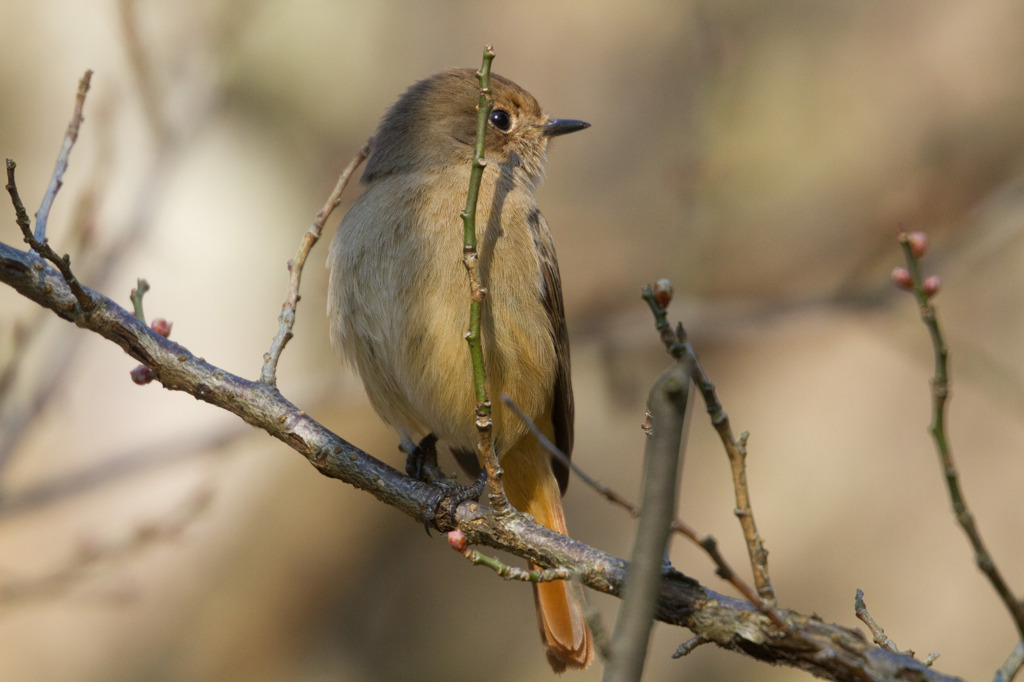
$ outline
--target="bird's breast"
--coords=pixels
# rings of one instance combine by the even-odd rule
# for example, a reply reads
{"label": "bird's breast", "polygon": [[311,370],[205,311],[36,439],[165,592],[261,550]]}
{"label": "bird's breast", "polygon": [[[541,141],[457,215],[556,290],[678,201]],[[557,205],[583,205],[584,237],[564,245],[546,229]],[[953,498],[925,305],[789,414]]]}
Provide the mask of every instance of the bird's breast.
{"label": "bird's breast", "polygon": [[[469,326],[470,288],[463,262],[463,227],[460,213],[464,209],[469,170],[431,176],[389,177],[373,182],[346,215],[331,248],[331,288],[332,336],[358,371],[377,411],[391,424],[417,437],[431,431],[454,447],[473,449],[477,439],[471,363],[465,336]],[[498,406],[500,393],[510,394],[529,415],[539,416],[549,408],[557,366],[550,321],[542,303],[540,267],[528,216],[537,209],[531,192],[508,182],[496,182],[492,174],[482,185],[478,201],[477,224],[480,280],[486,291],[482,313],[483,348],[492,402]],[[524,426],[495,409],[495,434],[499,443],[512,443],[524,433]]]}

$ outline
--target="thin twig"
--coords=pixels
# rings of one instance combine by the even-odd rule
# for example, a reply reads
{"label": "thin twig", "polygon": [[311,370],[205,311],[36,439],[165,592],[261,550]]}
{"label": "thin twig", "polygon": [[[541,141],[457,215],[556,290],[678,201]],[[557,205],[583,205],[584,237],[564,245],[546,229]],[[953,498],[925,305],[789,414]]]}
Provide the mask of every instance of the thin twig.
{"label": "thin twig", "polygon": [[719,435],[727,454],[731,469],[736,500],[735,514],[739,519],[746,543],[757,593],[768,609],[773,608],[778,604],[771,582],[767,562],[768,553],[757,530],[750,499],[745,467],[747,432],[742,432],[737,439],[732,431],[729,419],[717,397],[714,386],[705,373],[680,323],[674,332],[667,320],[666,306],[659,302],[652,287],[645,285],[642,296],[649,305],[654,316],[658,332],[669,353],[678,360],[686,355],[693,359],[693,379],[703,397],[712,423]]}
{"label": "thin twig", "polygon": [[884,630],[870,614],[865,603],[863,590],[857,588],[855,595],[855,613],[856,617],[867,625],[872,635],[873,642],[880,647],[888,651],[904,654],[914,657],[916,653],[912,650],[901,651],[896,644],[889,636],[885,634]]}
{"label": "thin twig", "polygon": [[[36,254],[53,263],[68,284],[82,310],[87,313],[95,308],[95,302],[84,288],[80,285],[70,268],[70,259],[69,255],[60,256],[51,248],[46,240],[39,241],[31,231],[20,195],[17,189],[15,177],[16,165],[12,159],[7,159],[7,183],[6,188],[10,195],[14,204],[17,216],[16,221],[22,231],[24,240]],[[43,267],[41,262],[38,267]]]}
{"label": "thin twig", "polygon": [[448,533],[449,545],[464,556],[474,565],[482,565],[490,568],[504,579],[535,583],[573,579],[573,573],[570,569],[562,567],[528,570],[508,565],[496,558],[469,548],[466,536],[461,530],[455,530]]}
{"label": "thin twig", "polygon": [[299,291],[303,269],[309,253],[320,238],[327,219],[335,208],[340,204],[341,196],[353,173],[369,155],[370,143],[369,139],[341,173],[334,189],[303,236],[297,251],[292,260],[288,261],[289,279],[288,291],[278,319],[279,326],[268,352],[264,354],[260,381],[270,386],[275,386],[277,366],[284,348],[293,335],[293,329],[296,317],[296,310],[300,297]]}
{"label": "thin twig", "polygon": [[1010,613],[1020,636],[1024,640],[1024,603],[1016,597],[996,565],[981,536],[963,493],[946,429],[945,414],[949,396],[949,379],[948,350],[940,329],[935,308],[930,300],[936,289],[928,290],[921,269],[920,260],[925,248],[915,247],[914,243],[921,233],[909,233],[902,228],[897,236],[904,253],[912,283],[912,289],[918,304],[920,317],[928,330],[932,343],[934,355],[934,374],[931,380],[932,406],[932,420],[929,430],[939,457],[955,517],[967,536],[973,550],[978,567],[988,579]]}
{"label": "thin twig", "polygon": [[463,262],[467,271],[471,298],[470,309],[470,326],[465,338],[468,342],[472,361],[476,404],[476,424],[479,435],[477,455],[487,474],[488,498],[496,513],[507,514],[511,510],[502,485],[502,472],[494,449],[492,437],[492,407],[489,397],[482,349],[481,322],[482,304],[487,292],[482,286],[479,271],[479,259],[477,250],[476,211],[480,185],[486,163],[484,156],[487,121],[492,108],[490,81],[490,66],[495,56],[492,46],[488,44],[484,49],[481,69],[477,72],[480,92],[477,108],[477,121],[475,145],[466,204],[461,216],[464,228],[463,251]]}
{"label": "thin twig", "polygon": [[681,644],[671,656],[674,659],[681,658],[687,655],[700,646],[704,644],[710,643],[710,640],[704,637],[698,636],[692,638]]}
{"label": "thin twig", "polygon": [[[731,584],[753,605],[760,609],[766,615],[782,630],[789,631],[789,627],[776,611],[763,602],[751,587],[739,577],[718,549],[717,540],[711,535],[702,535],[679,518],[674,518],[670,524],[673,531],[688,538],[703,549],[715,564],[717,575]],[[639,518],[640,510],[639,506],[616,491],[592,477],[575,461],[568,457],[548,439],[510,396],[502,393],[501,401],[516,414],[542,446],[561,463],[571,469],[577,477],[611,502],[625,509],[634,519]]]}
{"label": "thin twig", "polygon": [[624,508],[636,519],[639,514],[639,507],[611,488],[604,485],[592,477],[573,460],[563,452],[539,429],[533,421],[518,405],[509,395],[503,393],[500,397],[504,405],[511,409],[526,426],[531,433],[548,452],[566,466],[585,483],[612,502]]}
{"label": "thin twig", "polygon": [[36,214],[36,224],[34,237],[37,242],[45,242],[48,217],[57,193],[63,185],[63,177],[67,169],[70,153],[77,139],[80,126],[83,120],[83,109],[86,95],[90,86],[93,71],[88,69],[80,80],[76,97],[73,115],[64,138],[55,169],[39,210]]}
{"label": "thin twig", "polygon": [[6,161],[7,182],[5,188],[10,195],[16,216],[16,223],[26,237],[31,234],[31,224],[28,215],[16,184],[15,177],[16,163],[9,157]]}
{"label": "thin twig", "polygon": [[993,682],[1011,682],[1024,664],[1024,642],[1018,642],[1014,649],[997,672]]}
{"label": "thin twig", "polygon": [[70,153],[76,141],[83,118],[82,114],[86,95],[90,86],[92,71],[88,69],[80,80],[76,96],[73,114],[64,138],[55,169],[39,210],[36,214],[36,226],[34,232],[30,231],[26,213],[16,186],[15,177],[16,164],[11,160],[7,159],[7,189],[15,206],[18,224],[21,229],[25,240],[34,251],[44,258],[54,263],[70,287],[83,311],[90,312],[95,306],[95,302],[78,282],[70,268],[70,259],[68,255],[60,256],[49,246],[46,236],[46,226],[51,208],[58,192],[63,183],[63,177],[67,169]]}
{"label": "thin twig", "polygon": [[131,290],[130,297],[133,307],[133,311],[136,318],[140,321],[145,324],[146,322],[144,311],[143,299],[145,295],[151,287],[145,279],[139,278],[137,281],[137,286]]}

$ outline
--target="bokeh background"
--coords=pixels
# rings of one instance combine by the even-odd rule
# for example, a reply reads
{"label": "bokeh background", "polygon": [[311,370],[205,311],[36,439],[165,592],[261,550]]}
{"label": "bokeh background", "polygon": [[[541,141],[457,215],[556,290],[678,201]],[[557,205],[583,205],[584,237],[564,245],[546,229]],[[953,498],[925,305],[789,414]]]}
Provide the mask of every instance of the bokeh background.
{"label": "bokeh background", "polygon": [[[926,268],[944,279],[937,303],[951,349],[954,384],[949,426],[968,500],[999,565],[1019,594],[1024,592],[1024,363],[1024,7],[1019,3],[848,2],[454,2],[5,0],[0,6],[0,153],[17,161],[20,191],[32,212],[45,192],[82,72],[95,69],[83,130],[51,219],[50,239],[71,256],[83,281],[125,304],[138,276],[150,281],[145,311],[174,321],[173,339],[227,370],[256,378],[284,297],[287,260],[346,163],[400,92],[417,79],[451,66],[478,66],[483,44],[495,44],[494,69],[530,89],[552,115],[590,120],[591,130],[555,141],[539,199],[556,236],[571,335],[578,420],[575,457],[591,474],[635,498],[644,443],[640,428],[647,387],[668,363],[638,293],[643,284],[668,276],[678,292],[670,312],[685,323],[737,429],[750,431],[749,480],[781,604],[853,627],[855,588],[900,647],[940,652],[940,671],[988,680],[1018,639],[955,524],[928,434],[931,351],[911,298],[889,284],[889,270],[902,259],[894,237],[898,224],[928,231],[933,241]],[[112,345],[49,317],[5,288],[0,291],[0,678],[7,680],[312,680],[551,679],[537,639],[530,589],[473,567],[416,523],[347,486],[324,478],[285,446],[182,394],[129,382],[133,361]],[[324,318],[326,245],[321,244],[307,267],[296,334],[279,368],[282,392],[343,437],[396,465],[396,445],[330,347]],[[714,534],[736,568],[746,565],[724,456],[699,406],[693,414],[679,514],[702,532]],[[652,640],[646,680],[808,679],[802,672],[761,666],[709,645],[676,662],[668,656],[690,633],[659,624]],[[579,539],[621,556],[629,553],[633,522],[577,481],[565,499],[570,528]],[[701,551],[677,539],[671,559],[683,571],[730,595]],[[591,595],[610,630],[618,601]],[[9,207],[0,234],[7,243],[21,243]],[[599,680],[599,666],[572,679]]]}

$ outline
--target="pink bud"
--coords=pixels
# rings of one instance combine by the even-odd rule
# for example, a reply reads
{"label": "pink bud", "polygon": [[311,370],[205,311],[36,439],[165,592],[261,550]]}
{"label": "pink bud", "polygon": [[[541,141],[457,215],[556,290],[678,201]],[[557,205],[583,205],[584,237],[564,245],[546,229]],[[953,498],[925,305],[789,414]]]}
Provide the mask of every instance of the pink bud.
{"label": "pink bud", "polygon": [[941,287],[941,279],[935,274],[924,279],[922,283],[922,290],[926,297],[930,298],[937,294]]}
{"label": "pink bud", "polygon": [[155,377],[154,373],[150,368],[143,365],[140,365],[131,370],[130,375],[132,381],[138,385],[145,385],[153,381]]}
{"label": "pink bud", "polygon": [[908,232],[905,238],[914,257],[919,259],[927,253],[929,246],[929,241],[926,233],[919,231]]}
{"label": "pink bud", "polygon": [[450,546],[457,551],[464,552],[468,546],[468,542],[464,533],[460,530],[456,529],[457,530],[450,531],[447,535]]}
{"label": "pink bud", "polygon": [[670,281],[666,278],[661,278],[655,283],[653,291],[656,303],[663,309],[667,309],[673,297],[673,287]]}
{"label": "pink bud", "polygon": [[151,329],[158,334],[167,339],[170,335],[172,327],[172,323],[163,318],[156,318],[151,323]]}
{"label": "pink bud", "polygon": [[891,273],[891,279],[897,286],[903,289],[909,290],[913,288],[913,281],[908,269],[901,267],[894,267]]}

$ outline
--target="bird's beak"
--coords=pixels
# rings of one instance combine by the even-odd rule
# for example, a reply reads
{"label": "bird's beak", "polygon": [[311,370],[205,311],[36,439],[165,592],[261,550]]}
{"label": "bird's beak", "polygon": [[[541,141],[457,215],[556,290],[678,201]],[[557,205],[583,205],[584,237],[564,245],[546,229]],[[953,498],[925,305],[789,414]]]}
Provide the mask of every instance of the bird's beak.
{"label": "bird's beak", "polygon": [[585,129],[591,126],[589,123],[580,120],[564,119],[550,119],[545,123],[536,127],[547,137],[552,137],[569,133]]}

